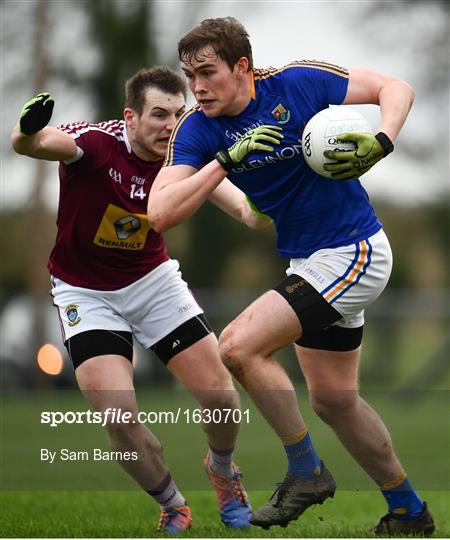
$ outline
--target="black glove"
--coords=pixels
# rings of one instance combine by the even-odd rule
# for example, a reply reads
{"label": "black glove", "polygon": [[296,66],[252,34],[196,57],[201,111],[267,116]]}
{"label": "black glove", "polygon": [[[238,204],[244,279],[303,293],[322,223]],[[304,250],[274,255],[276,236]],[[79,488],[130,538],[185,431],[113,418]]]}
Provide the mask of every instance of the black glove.
{"label": "black glove", "polygon": [[35,134],[46,126],[49,122],[52,115],[54,105],[54,101],[50,94],[46,92],[37,95],[37,96],[24,104],[20,115],[19,124],[21,133],[28,136]]}

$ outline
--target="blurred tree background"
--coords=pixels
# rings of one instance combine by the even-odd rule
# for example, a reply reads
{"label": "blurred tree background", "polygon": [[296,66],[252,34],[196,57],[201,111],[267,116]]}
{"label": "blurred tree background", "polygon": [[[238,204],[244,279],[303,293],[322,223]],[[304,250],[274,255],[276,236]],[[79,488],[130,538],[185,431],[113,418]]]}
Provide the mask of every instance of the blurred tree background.
{"label": "blurred tree background", "polygon": [[[427,100],[427,108],[439,107],[440,123],[422,127],[426,136],[405,136],[399,145],[409,165],[429,163],[430,177],[423,177],[424,191],[437,170],[447,175],[445,189],[429,201],[405,204],[387,197],[371,197],[392,244],[395,265],[388,289],[368,313],[370,323],[366,330],[366,357],[362,370],[362,380],[375,384],[395,384],[400,388],[411,383],[448,387],[449,251],[449,215],[448,166],[436,169],[436,161],[448,160],[448,138],[449,8],[447,3],[434,0],[427,3],[442,19],[428,36],[426,48],[416,34],[402,36],[389,30],[402,22],[405,12],[423,9],[423,2],[363,2],[349,14],[349,26],[357,26],[373,48],[395,53],[400,48],[411,47],[418,99]],[[9,164],[26,159],[11,155],[7,134],[12,126],[4,122],[10,98],[20,87],[26,100],[45,86],[55,95],[62,120],[88,119],[92,121],[122,117],[124,81],[142,66],[166,62],[177,69],[176,39],[194,23],[210,15],[214,2],[177,2],[173,17],[162,23],[159,2],[140,0],[65,1],[35,0],[26,2],[2,1],[2,133],[1,149]],[[168,232],[166,238],[171,255],[181,261],[184,276],[203,303],[217,332],[248,303],[259,294],[282,279],[287,262],[276,255],[274,230],[251,231],[234,222],[210,205],[205,205],[190,221]],[[55,166],[50,171],[36,163],[25,174],[34,169],[31,194],[24,205],[2,205],[0,251],[3,255],[0,267],[0,318],[17,295],[33,293],[35,306],[49,305],[46,263],[55,237],[55,205],[48,204],[49,194],[43,187],[46,174],[57,184]],[[27,358],[21,363],[34,362],[34,350],[47,338],[42,309],[34,312],[38,322],[29,348],[20,349]],[[16,362],[8,348],[7,326],[3,324],[1,361]],[[290,373],[299,378],[291,350],[280,354]],[[243,2],[241,15],[233,13],[244,22],[259,2]],[[20,183],[22,171],[11,167],[7,182]],[[166,33],[173,37],[171,51],[160,45],[168,39]],[[213,14],[219,16],[232,14],[229,8]],[[70,116],[80,111],[90,115],[78,118]],[[9,185],[2,181],[2,200]],[[153,367],[153,376],[161,376],[161,371]],[[271,10],[270,4],[261,4],[261,9]],[[13,328],[20,334],[21,326],[16,324]]]}

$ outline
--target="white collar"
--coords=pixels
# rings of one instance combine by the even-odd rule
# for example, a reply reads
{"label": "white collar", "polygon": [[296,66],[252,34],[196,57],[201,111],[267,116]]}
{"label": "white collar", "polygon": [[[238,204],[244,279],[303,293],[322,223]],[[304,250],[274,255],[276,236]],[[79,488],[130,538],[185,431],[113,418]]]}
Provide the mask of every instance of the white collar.
{"label": "white collar", "polygon": [[131,154],[132,151],[131,144],[130,144],[127,132],[126,123],[124,120],[123,135],[123,139],[125,143],[127,149],[130,154]]}

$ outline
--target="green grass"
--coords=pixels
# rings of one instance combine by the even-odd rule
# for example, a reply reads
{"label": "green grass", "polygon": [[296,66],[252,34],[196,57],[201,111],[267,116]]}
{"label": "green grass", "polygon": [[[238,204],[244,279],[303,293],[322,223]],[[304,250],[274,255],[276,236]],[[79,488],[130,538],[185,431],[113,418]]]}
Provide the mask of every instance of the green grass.
{"label": "green grass", "polygon": [[[146,494],[135,492],[75,492],[11,492],[2,494],[2,511],[1,536],[21,538],[28,537],[48,538],[57,537],[95,537],[138,538],[160,536],[155,531],[160,511]],[[193,527],[184,537],[240,537],[244,538],[267,537],[316,537],[327,538],[370,537],[370,530],[385,512],[384,500],[377,492],[338,492],[333,500],[312,508],[286,528],[274,527],[267,531],[254,527],[247,531],[232,531],[224,527],[219,520],[215,497],[211,492],[186,492],[193,514]],[[437,527],[434,537],[448,537],[450,533],[449,494],[442,492],[426,492],[425,496],[434,515]],[[250,494],[254,507],[264,504],[270,492],[254,492]]]}
{"label": "green grass", "polygon": [[[104,429],[96,425],[64,425],[54,428],[40,424],[40,412],[45,411],[82,411],[88,408],[79,392],[56,390],[52,392],[37,391],[2,397],[2,433],[0,467],[2,488],[1,508],[1,537],[153,537],[158,519],[158,508],[146,494],[137,491],[133,482],[116,463],[95,461],[45,463],[40,460],[40,448],[87,450],[97,447],[108,450]],[[157,424],[149,426],[164,444],[166,460],[176,481],[193,510],[194,526],[187,537],[364,537],[386,511],[384,500],[367,477],[340,445],[335,436],[310,410],[304,388],[299,387],[300,403],[316,448],[335,477],[338,487],[334,500],[310,509],[296,522],[285,528],[275,527],[266,532],[258,528],[236,533],[225,528],[219,521],[215,498],[200,462],[207,447],[200,426],[181,422],[177,424]],[[413,394],[399,398],[383,391],[361,392],[379,412],[389,427],[399,456],[410,478],[433,512],[437,525],[436,537],[450,537],[450,431],[448,425],[449,391],[441,391]],[[243,395],[243,408],[250,407],[250,422],[242,425],[235,458],[244,472],[245,483],[255,509],[266,502],[276,483],[284,476],[286,464],[281,445],[261,416]],[[170,411],[177,407],[194,409],[197,405],[185,392],[142,388],[139,392],[140,409],[146,411]]]}

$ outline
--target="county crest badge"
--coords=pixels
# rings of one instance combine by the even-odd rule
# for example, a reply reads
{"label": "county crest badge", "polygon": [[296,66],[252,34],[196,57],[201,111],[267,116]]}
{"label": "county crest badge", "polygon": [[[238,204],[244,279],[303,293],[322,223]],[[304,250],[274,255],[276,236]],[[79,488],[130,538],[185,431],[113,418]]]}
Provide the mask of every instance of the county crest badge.
{"label": "county crest badge", "polygon": [[272,112],[272,114],[275,118],[278,124],[285,124],[290,121],[290,117],[291,115],[289,110],[287,110],[281,103],[277,105],[277,106]]}
{"label": "county crest badge", "polygon": [[81,320],[79,316],[78,311],[79,306],[77,305],[71,304],[66,307],[65,310],[68,320],[68,324],[71,328],[72,327],[78,324]]}

